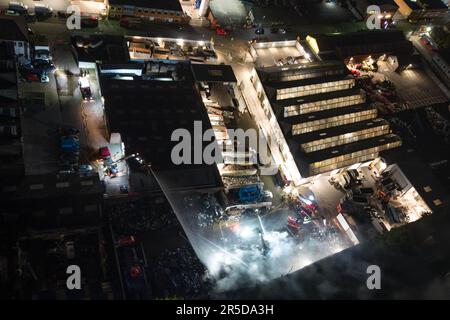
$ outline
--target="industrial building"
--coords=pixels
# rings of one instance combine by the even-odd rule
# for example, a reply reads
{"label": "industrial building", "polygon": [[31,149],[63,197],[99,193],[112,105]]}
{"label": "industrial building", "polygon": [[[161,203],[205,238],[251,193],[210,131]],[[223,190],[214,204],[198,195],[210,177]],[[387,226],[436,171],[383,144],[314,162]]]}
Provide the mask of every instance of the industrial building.
{"label": "industrial building", "polygon": [[410,20],[415,21],[421,19],[430,19],[443,17],[448,14],[448,6],[441,0],[394,0],[399,8],[399,12]]}
{"label": "industrial building", "polygon": [[17,81],[15,51],[14,53],[15,46],[13,42],[0,42],[0,139],[1,143],[0,148],[0,154],[1,174],[23,174],[24,169],[21,126],[20,115],[20,107],[18,95],[18,86]]}
{"label": "industrial building", "polygon": [[305,177],[331,171],[346,166],[376,158],[381,151],[401,146],[400,138],[390,133],[389,123],[378,117],[377,109],[370,106],[366,99],[365,92],[359,88],[354,77],[350,75],[348,70],[341,61],[327,61],[285,66],[277,66],[253,69],[251,78],[267,118],[271,125],[273,132],[265,132],[265,136],[270,136],[277,141],[274,145],[279,147],[283,160],[279,164],[282,170],[287,172],[287,176],[297,183]]}
{"label": "industrial building", "polygon": [[378,57],[384,54],[391,56],[395,56],[399,67],[409,65],[412,61],[413,47],[411,42],[407,40],[402,30],[372,30],[368,31],[363,31],[341,34],[332,34],[310,35],[305,39],[316,55],[317,55],[323,60],[344,60],[351,57],[362,56],[369,56]]}
{"label": "industrial building", "polygon": [[31,51],[26,22],[24,17],[20,16],[8,16],[2,15],[0,19],[0,43],[12,43],[14,47],[14,51],[17,57],[22,57],[28,60],[31,58]]}
{"label": "industrial building", "polygon": [[[221,189],[222,185],[216,164],[211,165],[194,163],[177,165],[171,160],[171,151],[178,142],[172,140],[171,136],[174,130],[182,128],[192,134],[193,140],[197,137],[194,131],[194,121],[201,122],[203,131],[211,127],[207,114],[194,80],[190,63],[186,61],[154,60],[143,64],[133,63],[118,65],[99,65],[98,69],[100,86],[103,97],[108,129],[111,137],[116,136],[120,137],[119,145],[126,150],[122,150],[122,154],[128,154],[138,153],[147,163],[151,163],[152,171],[157,172],[160,182],[155,181],[150,175],[139,174],[138,170],[131,169],[130,182],[132,189],[136,191],[149,190],[157,191],[162,180],[168,183],[165,187],[174,190],[184,190],[201,189],[209,191],[217,191]],[[202,150],[208,143],[202,141]]]}
{"label": "industrial building", "polygon": [[123,0],[109,0],[108,13],[109,18],[115,19],[119,19],[123,16],[129,16],[143,19],[151,22],[160,23],[170,23],[185,24],[189,22],[189,17],[184,13],[180,3],[178,0],[152,0],[154,1],[136,0],[131,1]]}

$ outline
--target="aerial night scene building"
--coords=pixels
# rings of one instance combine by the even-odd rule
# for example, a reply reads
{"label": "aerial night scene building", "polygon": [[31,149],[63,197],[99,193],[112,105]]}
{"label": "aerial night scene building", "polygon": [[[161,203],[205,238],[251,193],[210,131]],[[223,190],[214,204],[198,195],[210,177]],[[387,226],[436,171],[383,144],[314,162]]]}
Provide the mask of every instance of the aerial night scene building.
{"label": "aerial night scene building", "polygon": [[448,1],[345,0],[76,0],[0,1],[0,300],[145,300],[141,307],[160,307],[162,314],[203,318],[224,315],[287,318],[297,305],[283,305],[280,300],[337,300],[450,299],[450,232],[450,156],[450,21]]}

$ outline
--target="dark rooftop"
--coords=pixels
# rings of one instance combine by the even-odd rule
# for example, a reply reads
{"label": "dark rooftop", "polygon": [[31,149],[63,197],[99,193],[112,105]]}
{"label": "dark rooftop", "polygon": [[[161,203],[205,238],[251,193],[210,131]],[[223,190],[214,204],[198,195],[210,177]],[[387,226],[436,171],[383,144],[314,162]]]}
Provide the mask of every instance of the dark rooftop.
{"label": "dark rooftop", "polygon": [[99,61],[105,63],[125,63],[129,61],[129,54],[124,37],[117,35],[90,35],[76,34],[71,37],[72,45],[76,53],[78,62],[82,61],[85,62],[95,62]]}
{"label": "dark rooftop", "polygon": [[[165,180],[173,184],[173,188],[180,188],[193,186],[204,187],[216,187],[221,185],[216,165],[196,164],[187,164],[175,165],[171,158],[172,148],[180,142],[171,140],[172,133],[177,129],[186,129],[192,136],[190,145],[193,151],[193,140],[199,137],[194,137],[194,121],[200,122],[204,131],[211,126],[201,99],[200,95],[196,89],[188,63],[180,63],[180,67],[177,73],[181,73],[184,66],[186,81],[170,81],[144,80],[140,77],[135,77],[129,80],[121,80],[111,75],[100,75],[100,82],[102,93],[105,99],[105,110],[107,117],[109,131],[120,133],[128,154],[139,153],[146,161],[151,162],[153,171],[158,172],[166,177],[172,177]],[[202,142],[204,148],[208,143]]]}
{"label": "dark rooftop", "polygon": [[361,31],[341,34],[321,35],[314,36],[317,40],[320,51],[319,54],[323,51],[328,52],[331,50],[336,52],[336,54],[342,58],[352,56],[383,53],[390,53],[398,55],[408,53],[412,53],[412,43],[405,38],[402,30],[397,30],[391,29],[389,30],[379,30]]}
{"label": "dark rooftop", "polygon": [[24,170],[22,145],[21,136],[21,131],[20,112],[18,102],[18,93],[16,69],[15,63],[14,46],[13,42],[4,42],[0,44],[0,125],[2,128],[0,131],[0,174],[22,174]]}
{"label": "dark rooftop", "polygon": [[199,64],[191,64],[193,74],[196,81],[215,82],[237,82],[236,78],[233,71],[232,67],[228,65]]}
{"label": "dark rooftop", "polygon": [[[309,163],[313,163],[324,160],[329,159],[343,155],[383,145],[399,141],[401,140],[398,136],[391,134],[387,135],[381,136],[370,139],[367,139],[348,144],[343,145],[314,152],[306,154],[302,153],[302,158]],[[296,159],[300,157],[294,157]]]}
{"label": "dark rooftop", "polygon": [[49,229],[61,227],[96,225],[100,216],[103,194],[98,175],[83,178],[76,174],[64,175],[49,174],[47,175],[34,175],[21,177],[4,175],[0,180],[1,187],[0,195],[3,200],[0,210],[1,214],[5,213],[8,218],[3,220],[4,224],[0,226],[0,234],[6,226],[21,229],[31,227],[38,229]]}
{"label": "dark rooftop", "polygon": [[0,18],[0,40],[17,41],[28,41],[28,35],[26,23],[25,18],[21,16],[3,16],[3,14]]}
{"label": "dark rooftop", "polygon": [[121,6],[119,5],[126,6],[132,6],[146,8],[165,10],[179,11],[183,11],[179,0],[108,0],[111,5]]}
{"label": "dark rooftop", "polygon": [[[300,64],[287,65],[283,66],[272,66],[268,67],[258,68],[258,72],[262,75],[266,75],[273,79],[272,74],[283,74],[283,73],[295,70],[300,74],[307,73],[313,70],[325,70],[323,71],[334,69],[341,70],[347,74],[348,70],[343,62],[338,60],[332,60],[328,61],[322,61],[312,62]],[[266,77],[262,76],[263,80]]]}

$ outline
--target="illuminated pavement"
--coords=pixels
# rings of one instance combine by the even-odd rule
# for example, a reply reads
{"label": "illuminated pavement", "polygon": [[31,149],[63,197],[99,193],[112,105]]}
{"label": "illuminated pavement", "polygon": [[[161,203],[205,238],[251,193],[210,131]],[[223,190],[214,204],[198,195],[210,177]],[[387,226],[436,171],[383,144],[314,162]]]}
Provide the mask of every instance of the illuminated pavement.
{"label": "illuminated pavement", "polygon": [[218,20],[219,24],[244,24],[247,14],[246,8],[240,0],[210,0],[210,8],[214,15],[217,20]]}
{"label": "illuminated pavement", "polygon": [[403,101],[407,101],[409,109],[414,109],[440,103],[444,103],[449,100],[440,89],[424,70],[420,69],[412,69],[399,72],[383,71],[379,73],[385,76],[394,83],[397,93]]}
{"label": "illuminated pavement", "polygon": [[38,110],[29,108],[24,112],[22,119],[22,132],[24,145],[23,149],[24,155],[25,170],[26,174],[45,174],[55,172],[58,168],[58,160],[59,156],[58,143],[58,129],[62,120],[62,111],[56,89],[56,82],[53,74],[49,74],[50,83],[25,82],[19,83],[19,89],[23,97],[37,93],[43,93],[45,98],[45,105]]}

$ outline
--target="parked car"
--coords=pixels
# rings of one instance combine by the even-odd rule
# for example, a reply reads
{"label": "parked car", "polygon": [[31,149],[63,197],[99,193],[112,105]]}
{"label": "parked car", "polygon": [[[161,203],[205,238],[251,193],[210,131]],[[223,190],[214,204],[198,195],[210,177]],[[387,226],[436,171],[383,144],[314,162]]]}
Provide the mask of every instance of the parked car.
{"label": "parked car", "polygon": [[54,64],[50,61],[42,59],[36,59],[32,61],[32,65],[34,70],[45,72],[49,72],[55,70],[56,68]]}
{"label": "parked car", "polygon": [[40,82],[41,79],[37,74],[30,72],[26,74],[25,78],[27,82]]}
{"label": "parked car", "polygon": [[36,82],[47,83],[49,82],[49,78],[47,74],[48,73],[35,71],[30,71],[25,74],[25,80],[28,82]]}
{"label": "parked car", "polygon": [[79,165],[78,168],[78,172],[81,173],[88,173],[93,172],[93,167],[91,165],[87,165],[83,164],[84,165]]}
{"label": "parked car", "polygon": [[227,33],[225,29],[220,27],[217,27],[215,31],[217,35],[219,35],[223,36],[227,35]]}
{"label": "parked car", "polygon": [[51,54],[49,50],[41,49],[37,50],[35,50],[34,55],[36,60],[43,60],[48,62],[48,61],[52,60],[52,58]]}
{"label": "parked car", "polygon": [[264,28],[260,27],[255,30],[255,34],[259,35],[263,35],[265,32]]}
{"label": "parked car", "polygon": [[18,13],[22,15],[26,15],[28,12],[28,6],[23,3],[24,2],[10,1],[9,3],[8,10],[10,10]]}
{"label": "parked car", "polygon": [[38,3],[35,5],[34,11],[37,16],[42,17],[51,17],[53,13],[53,9],[46,4]]}
{"label": "parked car", "polygon": [[79,141],[78,137],[69,136],[65,136],[60,138],[60,148],[62,152],[70,153],[79,154],[80,144],[79,146]]}

